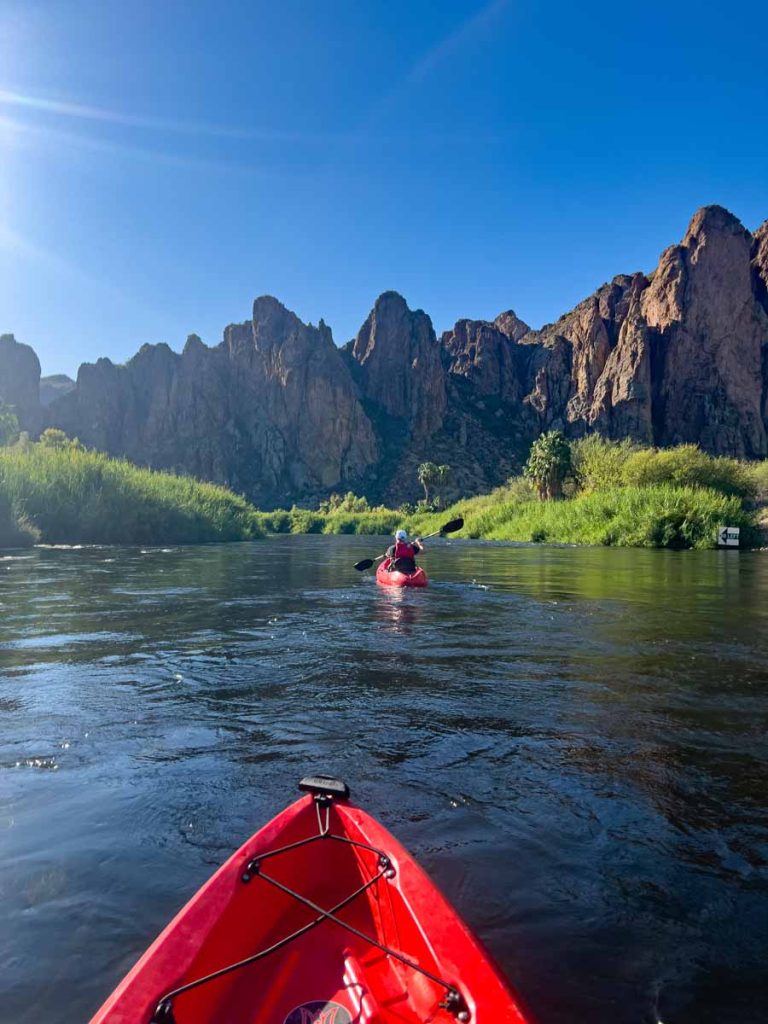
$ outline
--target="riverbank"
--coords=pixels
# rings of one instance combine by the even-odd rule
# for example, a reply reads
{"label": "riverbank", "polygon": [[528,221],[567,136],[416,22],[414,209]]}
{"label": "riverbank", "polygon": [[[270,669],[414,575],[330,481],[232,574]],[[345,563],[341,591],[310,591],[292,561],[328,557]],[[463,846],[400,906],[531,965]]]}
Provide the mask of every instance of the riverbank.
{"label": "riverbank", "polygon": [[723,525],[740,527],[743,547],[758,543],[755,516],[737,497],[721,495],[714,490],[666,485],[608,489],[558,501],[541,502],[533,497],[521,497],[515,487],[500,488],[489,494],[460,501],[439,512],[405,515],[395,510],[377,509],[367,512],[343,512],[327,514],[299,509],[259,514],[259,521],[267,533],[391,534],[402,525],[412,533],[424,535],[439,530],[441,524],[460,515],[465,521],[462,538],[525,542],[632,547],[707,549],[716,547],[716,529]]}
{"label": "riverbank", "polygon": [[36,542],[76,544],[181,544],[252,540],[264,535],[256,510],[246,500],[223,487],[144,468],[85,449],[65,439],[58,447],[30,442],[0,449],[0,547],[30,546]]}
{"label": "riverbank", "polygon": [[556,502],[510,499],[503,489],[487,497],[457,504],[442,514],[416,517],[410,528],[424,534],[440,528],[440,522],[455,515],[462,515],[466,521],[463,536],[494,540],[649,548],[704,549],[716,547],[716,530],[723,525],[739,527],[742,535],[742,546],[749,547],[756,543],[755,517],[737,497],[721,495],[714,490],[666,485],[615,488],[584,494]]}
{"label": "riverbank", "polygon": [[27,547],[37,542],[75,544],[182,544],[251,540],[272,534],[351,534],[390,535],[401,526],[418,535],[437,531],[443,523],[460,515],[466,521],[461,537],[522,542],[662,548],[715,548],[717,528],[727,525],[741,529],[741,547],[765,547],[768,524],[768,462],[751,464],[725,458],[714,458],[689,445],[660,451],[591,437],[572,445],[574,467],[562,500],[540,501],[531,482],[520,476],[487,494],[459,500],[438,512],[410,506],[397,509],[375,506],[352,494],[331,497],[314,510],[299,507],[261,513],[246,500],[221,486],[147,469],[87,449],[56,431],[38,443],[22,442],[0,449],[0,547]]}
{"label": "riverbank", "polygon": [[400,526],[420,535],[435,532],[445,521],[460,516],[466,521],[461,536],[468,538],[524,542],[685,549],[715,548],[718,528],[727,525],[741,530],[741,546],[746,548],[765,545],[765,510],[768,499],[768,462],[750,464],[727,458],[714,458],[691,445],[659,450],[592,437],[573,445],[573,469],[562,500],[540,501],[530,481],[521,476],[485,495],[460,500],[437,512],[365,507],[365,501],[350,494],[315,511],[295,509],[259,514],[259,521],[267,533],[390,534]]}

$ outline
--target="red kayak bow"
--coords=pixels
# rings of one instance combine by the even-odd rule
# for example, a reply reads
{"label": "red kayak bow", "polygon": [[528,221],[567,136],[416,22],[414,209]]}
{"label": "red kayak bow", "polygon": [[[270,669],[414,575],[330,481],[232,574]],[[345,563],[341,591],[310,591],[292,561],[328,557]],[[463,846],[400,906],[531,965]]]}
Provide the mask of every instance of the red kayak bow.
{"label": "red kayak bow", "polygon": [[90,1024],[419,1024],[525,1024],[527,1017],[478,941],[404,848],[378,822],[349,802],[345,784],[323,777],[303,780],[300,787],[308,793],[250,838],[211,878],[168,925],[95,1015]]}

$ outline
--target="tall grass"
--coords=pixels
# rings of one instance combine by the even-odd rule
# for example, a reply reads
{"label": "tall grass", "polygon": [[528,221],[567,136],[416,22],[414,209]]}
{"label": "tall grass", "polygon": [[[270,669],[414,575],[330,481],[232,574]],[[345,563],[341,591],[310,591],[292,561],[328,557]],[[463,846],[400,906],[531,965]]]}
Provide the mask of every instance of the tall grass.
{"label": "tall grass", "polygon": [[754,538],[754,518],[743,507],[739,498],[722,494],[710,489],[661,484],[649,486],[629,486],[580,494],[570,500],[554,502],[524,501],[467,501],[447,510],[443,515],[413,520],[412,527],[423,533],[439,528],[440,521],[462,513],[466,521],[462,536],[499,540],[640,547],[711,548],[716,546],[716,530],[721,525],[738,526],[743,530],[743,544],[749,544]]}
{"label": "tall grass", "polygon": [[516,482],[485,495],[463,500],[441,512],[405,516],[393,510],[330,514],[298,509],[259,514],[259,521],[267,532],[392,535],[397,528],[405,526],[412,534],[427,534],[438,530],[447,521],[461,515],[465,521],[461,537],[511,541],[644,547],[715,548],[717,528],[724,525],[741,527],[744,547],[756,540],[754,515],[745,509],[739,497],[721,494],[713,489],[666,484],[617,487],[580,493],[567,501],[539,501]]}
{"label": "tall grass", "polygon": [[762,503],[768,503],[768,458],[764,461],[750,464],[748,470],[754,487],[755,499]]}
{"label": "tall grass", "polygon": [[249,540],[264,534],[255,509],[245,500],[223,487],[136,467],[130,463],[76,447],[54,448],[36,444],[0,449],[0,491],[17,519],[21,518],[36,528],[44,542],[59,543],[151,544]]}
{"label": "tall grass", "polygon": [[34,544],[39,538],[38,532],[22,519],[18,518],[14,512],[11,503],[0,490],[0,548],[11,548],[28,547]]}
{"label": "tall grass", "polygon": [[140,468],[72,444],[59,447],[28,443],[0,449],[0,547],[32,543],[36,537],[50,543],[190,543],[252,539],[267,534],[305,533],[390,535],[401,526],[421,535],[437,530],[443,523],[461,514],[465,520],[464,537],[557,543],[663,547],[713,547],[718,525],[741,526],[744,545],[755,541],[755,515],[744,507],[743,500],[768,502],[768,463],[749,464],[706,455],[690,444],[667,450],[641,449],[630,443],[588,438],[573,445],[576,474],[573,497],[563,501],[538,502],[530,482],[519,477],[490,493],[463,500],[439,513],[371,507],[351,494],[328,500],[319,511],[295,508],[259,513],[247,501],[223,487]]}
{"label": "tall grass", "polygon": [[410,525],[421,533],[439,528],[440,522],[459,514],[465,518],[464,536],[501,540],[655,547],[715,547],[717,526],[740,526],[743,546],[758,542],[755,514],[744,507],[744,502],[768,501],[768,463],[746,463],[730,458],[709,456],[694,445],[682,445],[667,449],[642,448],[629,441],[608,441],[592,435],[573,444],[574,475],[569,501],[536,502],[520,478],[484,496],[457,503],[441,516],[415,516]]}
{"label": "tall grass", "polygon": [[303,509],[295,508],[288,510],[281,510],[257,513],[257,522],[266,533],[285,534],[293,533],[354,534],[386,535],[394,532],[405,517],[396,511],[380,507],[361,512],[350,512],[339,510],[328,513]]}
{"label": "tall grass", "polygon": [[573,443],[573,460],[578,486],[585,491],[608,489],[623,485],[638,486],[669,484],[711,489],[724,494],[747,498],[754,496],[757,486],[752,465],[732,458],[711,456],[692,444],[680,445],[665,449],[643,448],[629,441],[608,441],[595,434]]}

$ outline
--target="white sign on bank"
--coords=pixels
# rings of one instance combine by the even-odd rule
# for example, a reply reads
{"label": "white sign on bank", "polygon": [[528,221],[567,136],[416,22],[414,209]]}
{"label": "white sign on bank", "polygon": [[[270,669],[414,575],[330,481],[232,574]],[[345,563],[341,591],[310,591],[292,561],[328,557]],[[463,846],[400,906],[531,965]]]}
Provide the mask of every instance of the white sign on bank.
{"label": "white sign on bank", "polygon": [[736,527],[719,527],[717,531],[717,540],[718,546],[725,547],[739,547],[740,539],[740,528]]}

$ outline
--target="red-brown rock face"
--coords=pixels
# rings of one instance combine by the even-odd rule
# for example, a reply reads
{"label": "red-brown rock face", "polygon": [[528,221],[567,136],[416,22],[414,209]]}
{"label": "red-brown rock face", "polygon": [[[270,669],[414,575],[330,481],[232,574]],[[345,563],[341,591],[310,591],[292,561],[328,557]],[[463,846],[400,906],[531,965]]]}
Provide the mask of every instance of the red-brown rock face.
{"label": "red-brown rock face", "polygon": [[[696,213],[681,244],[665,250],[653,275],[619,276],[554,324],[524,337],[522,342],[553,351],[549,360],[538,354],[532,358],[527,401],[541,414],[541,424],[560,424],[572,434],[595,430],[612,437],[628,436],[647,443],[665,445],[691,441],[714,453],[755,458],[767,453],[766,428],[765,344],[768,337],[768,317],[761,298],[761,288],[768,277],[768,229],[762,228],[754,240],[737,219],[721,207],[707,207]],[[569,370],[561,352],[555,361],[561,369],[549,370],[557,340],[570,346]],[[557,384],[557,377],[569,372],[567,398]]]}
{"label": "red-brown rock face", "polygon": [[92,446],[153,466],[177,470],[227,484],[266,504],[284,500],[285,496],[318,493],[359,480],[379,456],[374,431],[361,406],[356,388],[327,327],[307,326],[274,299],[266,296],[255,301],[252,321],[228,327],[221,345],[209,349],[193,334],[180,357],[165,346],[146,346],[125,366],[114,366],[108,359],[81,366],[75,391],[51,404],[48,421]]}
{"label": "red-brown rock face", "polygon": [[402,297],[394,292],[386,292],[380,296],[351,346],[350,355],[359,368],[358,373],[364,395],[388,414],[405,422],[412,438],[420,441],[441,428],[447,405],[445,381],[440,352],[430,318],[421,310],[411,311]]}
{"label": "red-brown rock face", "polygon": [[754,234],[751,256],[753,275],[753,289],[757,298],[768,314],[768,220],[766,220]]}
{"label": "red-brown rock face", "polygon": [[553,381],[548,389],[555,403],[554,409],[544,401],[540,387],[532,380],[532,404],[546,414],[550,423],[558,423],[577,435],[591,428],[599,417],[604,432],[622,434],[622,423],[613,423],[611,396],[627,389],[617,386],[616,374],[626,372],[627,358],[612,357],[631,304],[646,281],[642,274],[632,276],[622,275],[602,287],[555,323],[525,337],[525,342],[554,349],[558,341],[567,343],[570,350],[569,358],[565,361],[562,353],[552,351],[555,364],[553,371],[567,374],[567,380]]}
{"label": "red-brown rock face", "polygon": [[[752,250],[752,270],[753,290],[757,300],[768,316],[768,220],[766,220],[754,235]],[[762,410],[763,420],[768,432],[768,333],[766,333],[762,348],[762,366],[763,388]]]}
{"label": "red-brown rock face", "polygon": [[495,328],[515,342],[520,341],[524,336],[530,332],[530,327],[516,315],[513,310],[507,310],[497,316],[493,323]]}
{"label": "red-brown rock face", "polygon": [[728,210],[714,206],[696,213],[680,246],[665,251],[653,280],[640,299],[643,317],[658,339],[658,367],[654,401],[655,437],[660,445],[693,441],[714,452],[755,458],[766,454],[766,432],[761,409],[762,387],[761,349],[768,332],[768,320],[754,293],[750,262],[751,236]]}
{"label": "red-brown rock face", "polygon": [[[474,392],[481,396],[498,396],[503,402],[520,403],[523,392],[519,348],[512,336],[496,327],[499,319],[493,324],[483,321],[459,320],[451,331],[442,335],[441,344],[450,357],[448,368],[450,374],[464,378],[471,386]],[[507,319],[507,325],[521,336],[527,332],[527,326],[518,321],[513,325]]]}

